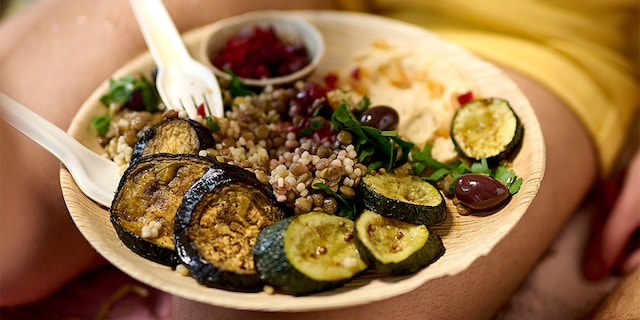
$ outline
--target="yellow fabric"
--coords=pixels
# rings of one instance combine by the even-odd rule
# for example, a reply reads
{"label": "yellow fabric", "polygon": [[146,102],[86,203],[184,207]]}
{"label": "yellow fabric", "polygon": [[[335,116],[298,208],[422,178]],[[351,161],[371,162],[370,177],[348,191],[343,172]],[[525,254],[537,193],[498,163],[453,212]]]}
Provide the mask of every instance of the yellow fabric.
{"label": "yellow fabric", "polygon": [[638,119],[634,117],[638,104],[638,47],[640,40],[638,31],[639,7],[638,0],[486,0],[480,1],[458,0],[339,0],[345,9],[367,11],[420,25],[466,47],[486,59],[513,69],[538,81],[551,90],[576,112],[592,135],[599,154],[601,166],[605,175],[611,170],[625,141],[629,125],[638,126]]}

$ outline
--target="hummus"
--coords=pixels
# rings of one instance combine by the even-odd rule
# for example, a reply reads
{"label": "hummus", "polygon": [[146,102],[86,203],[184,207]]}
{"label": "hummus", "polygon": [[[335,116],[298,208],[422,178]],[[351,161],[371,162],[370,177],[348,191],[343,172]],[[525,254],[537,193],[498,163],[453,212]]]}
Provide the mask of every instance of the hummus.
{"label": "hummus", "polygon": [[434,56],[428,49],[403,46],[395,46],[385,41],[378,41],[354,55],[351,61],[339,74],[339,87],[347,89],[360,96],[369,96],[372,105],[387,105],[397,110],[400,116],[398,132],[401,136],[415,143],[419,148],[428,143],[433,144],[433,157],[444,162],[454,159],[457,155],[449,135],[450,122],[459,105],[457,97],[472,90],[470,85],[466,83],[461,70],[441,57]]}

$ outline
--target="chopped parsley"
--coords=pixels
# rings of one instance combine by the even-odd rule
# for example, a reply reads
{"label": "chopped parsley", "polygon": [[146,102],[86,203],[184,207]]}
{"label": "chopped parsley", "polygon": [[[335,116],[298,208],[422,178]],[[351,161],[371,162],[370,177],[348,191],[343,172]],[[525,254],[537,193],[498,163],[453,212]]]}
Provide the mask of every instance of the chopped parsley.
{"label": "chopped parsley", "polygon": [[[155,112],[159,110],[158,106],[160,99],[154,85],[142,75],[138,78],[134,78],[133,74],[127,74],[117,79],[109,79],[109,91],[100,98],[100,102],[107,107],[112,103],[121,104],[131,107],[134,94],[138,93],[141,98],[141,109],[151,112]],[[106,136],[111,121],[109,113],[104,114],[93,117],[91,122],[90,127],[96,130],[102,136]]]}
{"label": "chopped parsley", "polygon": [[[459,159],[447,164],[440,162],[432,157],[432,147],[429,143],[421,150],[415,149],[411,151],[412,161],[411,162],[414,174],[427,181],[436,182],[450,175],[454,182],[461,174],[470,173],[485,174],[503,183],[509,190],[512,195],[518,192],[524,180],[520,177],[516,177],[515,172],[508,168],[506,164],[501,164],[494,169],[489,166],[485,157],[480,161],[469,164]],[[454,185],[452,182],[447,193],[453,194]]]}
{"label": "chopped parsley", "polygon": [[96,130],[101,136],[105,136],[108,132],[111,120],[111,119],[108,113],[104,113],[106,114],[98,115],[94,116],[90,124],[90,127]]}
{"label": "chopped parsley", "polygon": [[231,78],[229,86],[229,91],[232,97],[236,97],[240,96],[240,97],[253,95],[256,93],[253,91],[242,82],[230,69],[226,69],[225,71],[231,76]]}
{"label": "chopped parsley", "polygon": [[116,79],[110,79],[108,92],[100,98],[101,103],[108,107],[111,103],[124,104],[130,103],[135,92],[140,92],[142,99],[144,110],[151,112],[155,112],[159,110],[159,105],[160,99],[155,87],[143,74],[136,78],[130,73]]}
{"label": "chopped parsley", "polygon": [[209,116],[207,116],[204,118],[207,125],[212,132],[216,132],[220,130],[220,128],[219,124],[215,121],[213,117]]}

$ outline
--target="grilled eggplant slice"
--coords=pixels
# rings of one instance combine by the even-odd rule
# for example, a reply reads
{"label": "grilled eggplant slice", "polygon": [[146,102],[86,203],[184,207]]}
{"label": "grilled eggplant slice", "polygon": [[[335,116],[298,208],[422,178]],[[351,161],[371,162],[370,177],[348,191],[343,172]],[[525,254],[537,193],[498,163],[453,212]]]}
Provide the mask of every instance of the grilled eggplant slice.
{"label": "grilled eggplant slice", "polygon": [[357,248],[365,261],[381,273],[398,274],[409,274],[424,268],[437,260],[445,252],[445,248],[440,237],[426,226],[407,223],[396,219],[385,217],[370,210],[364,210],[355,222],[355,232]]}
{"label": "grilled eggplant slice", "polygon": [[524,127],[519,118],[511,107],[508,101],[500,98],[484,98],[470,101],[457,110],[452,120],[450,136],[456,148],[464,157],[476,161],[486,158],[489,163],[496,163],[502,160],[508,159],[521,144],[524,132]]}
{"label": "grilled eggplant slice", "polygon": [[446,205],[443,197],[436,187],[430,183],[412,175],[399,175],[389,172],[381,173],[379,172],[374,174],[368,174],[364,176],[359,186],[360,192],[362,196],[360,201],[362,209],[368,209],[378,213],[386,217],[393,218],[406,222],[420,225],[423,224],[428,226],[437,224],[443,221],[446,217]]}
{"label": "grilled eggplant slice", "polygon": [[153,261],[170,266],[176,266],[178,261],[173,238],[173,230],[175,213],[184,195],[195,180],[202,176],[215,162],[207,158],[191,155],[156,154],[142,157],[127,168],[121,180],[110,209],[110,219],[119,237],[126,246],[139,255]]}
{"label": "grilled eggplant slice", "polygon": [[134,146],[131,158],[131,163],[144,156],[157,153],[186,154],[198,154],[200,150],[204,150],[210,148],[215,148],[215,141],[210,130],[206,127],[198,122],[190,119],[176,118],[165,119],[147,130]]}
{"label": "grilled eggplant slice", "polygon": [[194,278],[200,283],[206,286],[235,291],[252,292],[261,290],[263,285],[255,268],[252,248],[260,230],[284,218],[286,214],[285,207],[280,205],[276,200],[271,189],[258,181],[254,174],[240,167],[227,164],[218,163],[203,175],[186,193],[176,215],[174,230],[178,255],[182,263],[187,266]]}
{"label": "grilled eggplant slice", "polygon": [[263,229],[259,234],[253,250],[257,269],[265,282],[288,293],[295,295],[303,295],[335,288],[341,286],[357,275],[364,271],[368,266],[361,258],[356,247],[353,233],[354,223],[350,219],[319,212],[312,212],[285,219]]}

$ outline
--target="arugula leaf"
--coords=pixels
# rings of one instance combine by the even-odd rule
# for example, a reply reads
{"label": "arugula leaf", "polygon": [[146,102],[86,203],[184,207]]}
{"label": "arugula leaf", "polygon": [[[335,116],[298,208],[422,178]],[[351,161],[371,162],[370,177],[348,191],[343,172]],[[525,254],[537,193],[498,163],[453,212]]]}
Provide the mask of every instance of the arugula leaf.
{"label": "arugula leaf", "polygon": [[350,132],[354,137],[354,145],[359,156],[359,161],[361,162],[368,158],[372,159],[367,169],[376,169],[385,166],[390,170],[408,162],[410,151],[414,145],[413,143],[402,139],[396,131],[383,131],[376,128],[361,125],[346,103],[342,103],[333,113],[331,118],[332,124],[337,130],[345,130]]}
{"label": "arugula leaf", "polygon": [[340,193],[333,191],[330,187],[323,183],[317,183],[313,184],[314,189],[315,188],[324,190],[335,197],[339,203],[338,208],[336,215],[349,218],[352,220],[354,220],[356,216],[356,208],[354,199],[348,197]]}
{"label": "arugula leaf", "polygon": [[356,107],[356,113],[359,114],[363,112],[369,108],[371,104],[371,102],[368,96],[364,96],[357,104]]}
{"label": "arugula leaf", "polygon": [[357,139],[358,144],[362,144],[366,143],[367,139],[362,127],[359,122],[351,112],[347,104],[343,102],[339,107],[334,110],[331,120],[334,127],[339,130],[342,129],[347,130],[354,134]]}
{"label": "arugula leaf", "polygon": [[427,168],[432,170],[437,171],[443,170],[448,171],[447,165],[438,161],[431,156],[432,145],[426,144],[423,149],[415,149],[411,152],[412,158],[412,165],[415,175],[421,175]]}
{"label": "arugula leaf", "polygon": [[[459,175],[466,173],[471,172],[471,168],[464,162],[460,160],[456,160],[448,164],[443,163],[432,157],[432,145],[426,144],[422,150],[417,150],[415,149],[411,151],[412,160],[411,164],[415,175],[419,176],[423,179],[431,182],[435,182],[439,181],[447,176],[450,176],[453,182]],[[453,194],[455,185],[453,183],[449,186],[449,190],[443,190],[449,194]]]}
{"label": "arugula leaf", "polygon": [[400,150],[395,149],[401,153],[395,155],[400,157],[396,159],[396,167],[403,164],[407,163],[409,160],[409,156],[415,145],[414,143],[403,139],[394,131],[395,135],[389,137],[399,146]]}

